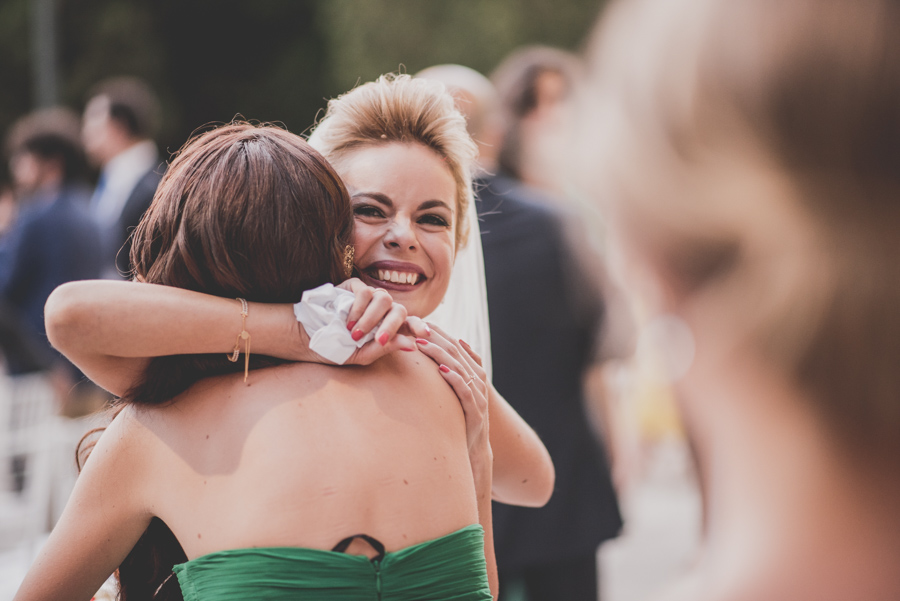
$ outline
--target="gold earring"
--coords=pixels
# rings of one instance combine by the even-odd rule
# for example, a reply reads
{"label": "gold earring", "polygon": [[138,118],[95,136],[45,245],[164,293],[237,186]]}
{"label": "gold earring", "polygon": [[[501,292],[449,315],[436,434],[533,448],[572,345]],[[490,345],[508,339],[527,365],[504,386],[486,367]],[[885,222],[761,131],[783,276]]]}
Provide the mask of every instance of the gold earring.
{"label": "gold earring", "polygon": [[351,277],[353,269],[353,264],[355,253],[355,248],[351,245],[346,245],[344,252],[344,269],[346,277]]}

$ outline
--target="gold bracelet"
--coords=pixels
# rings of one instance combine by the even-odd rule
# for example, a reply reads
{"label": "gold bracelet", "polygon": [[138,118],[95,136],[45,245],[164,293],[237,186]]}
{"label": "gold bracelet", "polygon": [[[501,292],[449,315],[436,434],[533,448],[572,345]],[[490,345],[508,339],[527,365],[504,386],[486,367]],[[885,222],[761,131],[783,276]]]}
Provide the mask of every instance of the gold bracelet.
{"label": "gold bracelet", "polygon": [[241,312],[242,322],[241,331],[238,335],[232,353],[226,357],[232,362],[237,362],[240,354],[240,346],[241,340],[245,340],[245,365],[244,382],[247,382],[249,370],[250,344],[251,337],[249,333],[246,329],[246,319],[249,314],[248,304],[246,300],[242,298],[235,299],[241,302]]}

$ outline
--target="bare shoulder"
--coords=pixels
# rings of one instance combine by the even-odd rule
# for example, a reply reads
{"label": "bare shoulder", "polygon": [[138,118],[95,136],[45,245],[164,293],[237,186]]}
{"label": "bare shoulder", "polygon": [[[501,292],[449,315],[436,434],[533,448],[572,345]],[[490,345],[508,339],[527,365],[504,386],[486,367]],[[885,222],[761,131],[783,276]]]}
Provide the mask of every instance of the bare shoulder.
{"label": "bare shoulder", "polygon": [[417,351],[411,353],[397,352],[383,358],[372,365],[373,377],[380,380],[399,392],[407,391],[414,396],[426,395],[433,398],[445,398],[449,400],[456,399],[456,395],[440,373],[438,365],[423,353]]}
{"label": "bare shoulder", "polygon": [[98,496],[107,499],[116,499],[116,506],[133,510],[133,515],[144,515],[148,505],[153,503],[152,492],[156,485],[154,479],[158,474],[159,443],[140,420],[141,409],[126,405],[113,419],[96,440],[96,444],[81,456],[86,455],[76,488],[90,491],[89,496],[95,503]]}
{"label": "bare shoulder", "polygon": [[114,464],[128,463],[146,456],[148,446],[152,444],[150,433],[142,420],[143,409],[131,405],[125,405],[115,416],[100,435],[90,453],[89,461],[102,456],[107,462],[114,458]]}

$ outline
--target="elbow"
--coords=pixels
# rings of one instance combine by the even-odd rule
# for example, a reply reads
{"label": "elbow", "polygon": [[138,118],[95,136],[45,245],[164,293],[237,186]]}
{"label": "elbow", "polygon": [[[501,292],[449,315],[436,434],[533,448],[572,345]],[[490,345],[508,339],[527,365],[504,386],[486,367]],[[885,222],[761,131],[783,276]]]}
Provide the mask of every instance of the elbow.
{"label": "elbow", "polygon": [[543,507],[548,503],[553,494],[555,483],[555,469],[549,453],[544,448],[544,456],[537,471],[537,480],[534,492],[534,503],[530,507]]}
{"label": "elbow", "polygon": [[551,459],[545,448],[540,459],[532,459],[526,473],[519,475],[519,479],[514,481],[507,479],[502,482],[495,481],[493,497],[495,501],[510,505],[533,508],[539,508],[545,506],[551,498],[554,490],[555,482],[555,470]]}
{"label": "elbow", "polygon": [[69,349],[83,336],[85,327],[89,327],[88,318],[89,313],[80,282],[70,282],[57,287],[48,298],[44,308],[45,328],[48,339],[54,348],[64,353]]}

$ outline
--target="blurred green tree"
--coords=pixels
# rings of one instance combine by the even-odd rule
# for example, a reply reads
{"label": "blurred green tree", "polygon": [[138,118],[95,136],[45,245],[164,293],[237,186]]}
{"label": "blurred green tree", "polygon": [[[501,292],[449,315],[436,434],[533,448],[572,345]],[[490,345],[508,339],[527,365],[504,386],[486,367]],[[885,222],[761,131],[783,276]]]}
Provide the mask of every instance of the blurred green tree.
{"label": "blurred green tree", "polygon": [[[488,73],[506,54],[521,44],[540,43],[576,50],[590,28],[602,3],[597,0],[462,0],[455,2],[412,0],[262,0],[57,0],[60,102],[80,110],[90,87],[105,77],[127,74],[143,77],[160,93],[166,119],[158,140],[164,150],[176,151],[195,128],[210,122],[228,121],[238,114],[250,119],[282,122],[294,132],[306,131],[328,99],[384,72],[402,69],[412,73],[435,63],[456,62]],[[29,49],[29,0],[2,0],[0,14],[0,133],[33,106]]]}
{"label": "blurred green tree", "polygon": [[368,81],[385,72],[395,71],[402,66],[410,74],[429,66],[444,63],[462,64],[487,74],[513,49],[524,44],[543,44],[573,50],[577,50],[594,22],[602,3],[595,0],[569,0],[565,2],[553,2],[549,0],[466,0],[454,2],[442,2],[414,0],[330,0],[323,2],[320,10],[332,60],[330,74],[332,85],[341,92],[361,81]]}

